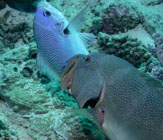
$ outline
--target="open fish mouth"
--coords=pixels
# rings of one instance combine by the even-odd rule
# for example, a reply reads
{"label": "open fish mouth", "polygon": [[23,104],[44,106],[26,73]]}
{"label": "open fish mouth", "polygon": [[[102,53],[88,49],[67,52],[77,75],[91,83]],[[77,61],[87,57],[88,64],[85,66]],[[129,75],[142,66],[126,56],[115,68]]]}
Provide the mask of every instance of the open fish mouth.
{"label": "open fish mouth", "polygon": [[87,101],[86,102],[82,107],[84,108],[88,108],[88,106],[91,106],[89,107],[94,108],[100,104],[100,101],[101,103],[104,97],[105,87],[105,82],[103,82],[103,85],[100,91],[98,96],[90,99]]}
{"label": "open fish mouth", "polygon": [[72,58],[72,60],[70,60],[70,62],[67,66],[64,72],[64,74],[62,78],[61,84],[61,88],[64,89],[66,89],[67,88],[71,94],[71,88],[75,73],[78,59],[79,59],[79,56],[75,56],[77,57]]}

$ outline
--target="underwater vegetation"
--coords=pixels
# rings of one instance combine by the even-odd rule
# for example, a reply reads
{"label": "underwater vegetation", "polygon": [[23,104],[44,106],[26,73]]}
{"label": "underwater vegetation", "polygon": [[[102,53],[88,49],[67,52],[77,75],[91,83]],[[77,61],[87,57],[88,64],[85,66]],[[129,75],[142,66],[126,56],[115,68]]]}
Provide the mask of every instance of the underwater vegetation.
{"label": "underwater vegetation", "polygon": [[[0,0],[0,83],[0,139],[29,140],[84,140],[105,140],[106,138],[96,125],[96,124],[82,116],[76,115],[74,114],[73,109],[79,109],[77,102],[74,97],[71,96],[67,90],[62,90],[60,80],[53,78],[53,81],[39,70],[36,62],[37,52],[37,45],[34,37],[33,28],[34,10],[31,3],[26,3],[25,0],[12,0],[9,2],[17,2],[18,8],[11,4],[5,3],[10,1]],[[87,48],[90,53],[95,52],[99,52],[112,55],[117,56],[126,60],[132,64],[141,72],[163,81],[163,14],[163,0],[138,0],[133,2],[132,0],[102,0],[94,3],[90,8],[87,15],[81,30],[86,33],[94,33],[97,37],[97,42],[89,44]],[[51,0],[50,4],[59,10],[65,17],[69,21],[81,11],[85,6],[85,0]],[[25,12],[21,11],[26,8]],[[24,5],[23,9],[18,9],[23,7],[22,5]]]}

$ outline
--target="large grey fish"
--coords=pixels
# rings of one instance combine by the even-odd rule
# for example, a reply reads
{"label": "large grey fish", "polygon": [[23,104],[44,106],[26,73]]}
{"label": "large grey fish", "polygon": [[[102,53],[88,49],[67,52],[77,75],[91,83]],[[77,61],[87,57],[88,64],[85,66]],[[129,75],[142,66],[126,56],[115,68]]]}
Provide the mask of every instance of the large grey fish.
{"label": "large grey fish", "polygon": [[136,68],[123,59],[114,56],[98,53],[88,55],[78,55],[71,59],[64,71],[64,74],[62,80],[62,89],[68,88],[70,92],[77,100],[80,108],[90,106],[95,109],[93,115],[98,116],[98,121],[108,138],[112,140],[163,140],[163,83],[148,76],[139,72]]}
{"label": "large grey fish", "polygon": [[42,72],[46,74],[51,78],[54,77],[55,73],[56,73],[60,76],[62,73],[63,68],[67,63],[67,61],[75,55],[79,54],[83,54],[87,55],[88,53],[87,48],[86,50],[87,43],[94,40],[95,36],[91,34],[87,33],[78,33],[81,29],[83,23],[84,17],[89,6],[91,5],[92,1],[88,3],[86,7],[76,16],[69,22],[66,19],[62,13],[45,1],[44,1],[39,4],[35,15],[34,22],[34,34],[36,42],[38,47],[37,62]]}

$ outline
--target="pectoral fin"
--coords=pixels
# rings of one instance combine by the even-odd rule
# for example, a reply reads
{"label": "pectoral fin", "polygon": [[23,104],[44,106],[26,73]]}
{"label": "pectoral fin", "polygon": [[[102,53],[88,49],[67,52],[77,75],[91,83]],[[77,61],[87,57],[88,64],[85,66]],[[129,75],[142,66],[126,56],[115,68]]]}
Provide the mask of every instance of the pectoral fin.
{"label": "pectoral fin", "polygon": [[86,48],[89,44],[90,43],[96,41],[96,36],[94,34],[88,33],[79,33],[79,35],[85,46]]}

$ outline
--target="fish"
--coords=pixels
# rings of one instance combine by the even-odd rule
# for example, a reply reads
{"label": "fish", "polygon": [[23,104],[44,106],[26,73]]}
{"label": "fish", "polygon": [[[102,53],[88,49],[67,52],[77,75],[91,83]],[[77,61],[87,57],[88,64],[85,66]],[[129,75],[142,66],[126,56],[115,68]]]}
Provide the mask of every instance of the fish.
{"label": "fish", "polygon": [[33,13],[36,11],[37,3],[39,3],[42,1],[40,0],[2,0],[3,4],[6,4],[13,8],[22,12]]}
{"label": "fish", "polygon": [[48,76],[51,80],[56,79],[56,77],[61,77],[64,67],[66,66],[69,59],[78,54],[82,54],[86,55],[89,54],[88,50],[85,48],[88,46],[89,42],[95,41],[96,38],[95,35],[88,33],[82,33],[80,32],[85,18],[86,12],[92,3],[94,1],[88,2],[88,3],[84,9],[82,10],[69,22],[61,12],[57,9],[52,6],[47,2],[46,1],[42,1],[42,2],[38,4],[36,13],[34,19],[34,35],[38,49],[37,58],[37,63],[39,68],[41,72]]}
{"label": "fish", "polygon": [[[104,133],[109,139],[114,140],[163,140],[163,85],[162,81],[154,79],[145,74],[138,71],[133,65],[122,59],[115,56],[98,53],[94,53],[87,55],[77,55],[70,59],[67,65],[64,70],[62,77],[61,84],[62,89],[68,89],[71,95],[75,97],[80,109],[86,108],[90,114],[95,117]],[[94,110],[92,114],[92,110]]]}

